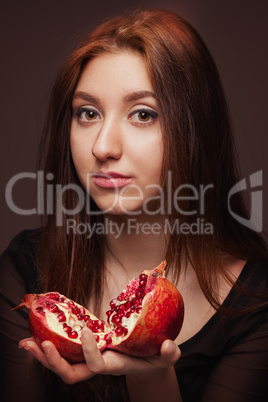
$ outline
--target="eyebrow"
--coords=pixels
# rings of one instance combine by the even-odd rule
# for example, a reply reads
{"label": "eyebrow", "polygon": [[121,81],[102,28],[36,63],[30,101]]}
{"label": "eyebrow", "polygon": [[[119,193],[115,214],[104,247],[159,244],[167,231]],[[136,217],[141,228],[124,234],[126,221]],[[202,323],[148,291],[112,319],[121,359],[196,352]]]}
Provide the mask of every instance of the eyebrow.
{"label": "eyebrow", "polygon": [[[142,91],[139,91],[133,92],[122,97],[122,100],[127,103],[133,101],[148,97],[152,97],[152,98],[156,99],[156,95],[153,92],[146,90]],[[100,104],[100,99],[97,97],[89,93],[81,91],[79,91],[74,94],[73,99],[75,99],[79,98],[87,102],[91,103]]]}

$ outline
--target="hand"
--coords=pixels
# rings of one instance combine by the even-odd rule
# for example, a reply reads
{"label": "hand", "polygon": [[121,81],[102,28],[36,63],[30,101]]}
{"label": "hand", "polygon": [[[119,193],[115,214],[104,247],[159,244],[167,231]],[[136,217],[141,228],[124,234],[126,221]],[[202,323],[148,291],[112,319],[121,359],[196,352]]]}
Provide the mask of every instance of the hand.
{"label": "hand", "polygon": [[88,328],[84,328],[81,333],[83,353],[85,358],[85,363],[70,364],[63,358],[59,354],[55,346],[50,341],[43,341],[41,350],[33,338],[27,338],[20,341],[19,346],[27,350],[47,368],[53,371],[62,378],[63,381],[68,384],[73,384],[90,378],[97,374],[107,374],[118,375],[133,374],[143,372],[150,372],[156,369],[166,368],[172,366],[179,358],[181,353],[175,343],[169,340],[164,341],[159,354],[154,356],[144,358],[136,357],[132,357],[110,350],[105,350],[102,354],[99,350],[93,334]]}

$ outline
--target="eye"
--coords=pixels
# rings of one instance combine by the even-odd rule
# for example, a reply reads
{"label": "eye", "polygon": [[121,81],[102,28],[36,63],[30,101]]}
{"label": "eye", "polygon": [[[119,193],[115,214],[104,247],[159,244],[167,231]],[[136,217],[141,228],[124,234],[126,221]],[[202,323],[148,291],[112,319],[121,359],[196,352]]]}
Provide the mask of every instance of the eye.
{"label": "eye", "polygon": [[75,114],[75,118],[76,116],[78,118],[80,122],[85,123],[97,120],[101,117],[100,116],[98,112],[92,109],[86,108],[82,108],[81,106]]}
{"label": "eye", "polygon": [[147,109],[141,109],[139,110],[135,110],[135,111],[131,113],[130,118],[133,122],[134,124],[139,125],[152,124],[157,120],[158,116],[157,112]]}

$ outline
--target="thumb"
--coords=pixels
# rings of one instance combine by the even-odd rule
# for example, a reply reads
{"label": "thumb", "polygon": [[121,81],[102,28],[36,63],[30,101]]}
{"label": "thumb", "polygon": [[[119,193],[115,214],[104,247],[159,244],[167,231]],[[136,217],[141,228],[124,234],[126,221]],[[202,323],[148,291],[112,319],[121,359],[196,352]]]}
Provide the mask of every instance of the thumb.
{"label": "thumb", "polygon": [[172,365],[176,363],[176,361],[180,358],[181,354],[181,352],[179,348],[174,342],[170,340],[165,340],[167,341],[164,341],[161,347],[160,353],[162,358],[168,365]]}

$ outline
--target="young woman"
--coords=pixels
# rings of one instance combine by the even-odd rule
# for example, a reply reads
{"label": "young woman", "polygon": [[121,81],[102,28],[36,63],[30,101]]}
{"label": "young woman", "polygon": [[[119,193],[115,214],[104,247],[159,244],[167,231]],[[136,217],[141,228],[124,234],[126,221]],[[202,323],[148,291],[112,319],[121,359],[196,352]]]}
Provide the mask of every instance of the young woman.
{"label": "young woman", "polygon": [[[207,49],[197,33],[188,23],[175,14],[155,9],[148,9],[109,19],[94,30],[72,54],[59,73],[54,86],[41,151],[44,161],[44,176],[49,184],[60,185],[61,191],[48,208],[47,222],[42,230],[21,233],[13,240],[1,259],[1,346],[6,368],[1,387],[6,398],[31,401],[80,400],[181,401],[266,401],[268,397],[268,284],[267,248],[259,235],[233,218],[228,201],[229,192],[238,181],[232,137],[227,107],[217,70]],[[84,305],[103,320],[110,299],[118,295],[131,279],[138,276],[143,269],[152,269],[167,258],[167,276],[178,288],[185,301],[185,317],[182,329],[175,342],[168,340],[163,343],[159,354],[148,358],[134,358],[110,351],[99,352],[93,335],[89,329],[81,330],[85,363],[71,365],[61,358],[53,344],[47,341],[39,348],[29,333],[26,311],[9,312],[26,293],[56,290]],[[231,200],[231,209],[241,216],[247,217],[239,191]],[[101,235],[93,230],[97,222],[107,229]],[[82,224],[90,230],[77,230]],[[47,376],[42,380],[42,366]]]}

